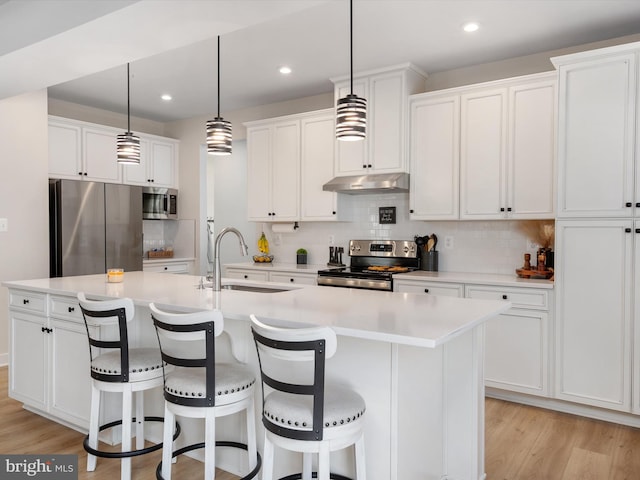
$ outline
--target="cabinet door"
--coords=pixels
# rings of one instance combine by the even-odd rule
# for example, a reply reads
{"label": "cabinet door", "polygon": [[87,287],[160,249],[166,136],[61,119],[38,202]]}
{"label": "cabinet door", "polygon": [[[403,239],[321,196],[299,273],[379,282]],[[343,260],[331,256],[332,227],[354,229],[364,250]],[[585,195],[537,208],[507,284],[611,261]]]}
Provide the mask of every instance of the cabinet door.
{"label": "cabinet door", "polygon": [[189,262],[166,262],[168,263],[146,264],[143,267],[143,271],[150,272],[164,273],[185,274],[189,274]]}
{"label": "cabinet door", "polygon": [[116,146],[117,140],[117,135],[115,131],[87,128],[83,128],[83,155],[86,175],[84,179],[112,183],[120,183],[122,178],[120,166],[117,162]]}
{"label": "cabinet door", "polygon": [[370,117],[368,123],[371,133],[369,137],[369,162],[376,173],[399,172],[406,171],[405,160],[405,145],[403,133],[405,129],[405,111],[406,95],[404,87],[405,80],[402,71],[387,74],[372,76],[369,83],[371,97],[368,112]]}
{"label": "cabinet door", "polygon": [[246,269],[247,270],[239,269],[227,268],[224,276],[228,278],[237,279],[251,280],[258,281],[268,281],[269,272],[265,271],[257,271]]}
{"label": "cabinet door", "polygon": [[167,187],[172,187],[176,186],[174,179],[175,175],[175,161],[176,153],[174,144],[152,140],[150,143],[150,150],[152,174],[151,178],[154,186]]}
{"label": "cabinet door", "polygon": [[299,177],[300,167],[300,123],[297,119],[289,122],[274,124],[271,161],[272,165],[271,176],[272,221],[292,221],[299,220],[299,189],[300,181]]}
{"label": "cabinet door", "polygon": [[633,303],[634,307],[634,345],[633,349],[634,353],[633,368],[633,413],[640,414],[640,220],[636,220],[634,226],[634,293]]}
{"label": "cabinet door", "polygon": [[[367,168],[370,168],[368,157],[368,145],[372,132],[370,122],[371,100],[368,95],[369,92],[367,79],[361,79],[353,81],[353,93],[367,100],[367,139],[356,141],[335,141],[336,154],[335,163],[335,172],[336,176],[359,175],[366,173]],[[343,82],[336,85],[335,92],[335,100],[336,102],[350,93],[350,82]]]}
{"label": "cabinet door", "polygon": [[461,97],[461,191],[460,219],[495,219],[504,218],[506,207],[506,194],[505,169],[507,97],[507,89],[496,89],[466,94]]}
{"label": "cabinet door", "polygon": [[334,111],[332,110],[325,114],[301,119],[301,221],[333,220],[337,219],[337,193],[323,191],[322,186],[332,179],[334,174],[333,166],[334,162],[335,124]]}
{"label": "cabinet door", "polygon": [[415,293],[453,297],[459,298],[463,297],[463,285],[459,284],[452,284],[436,282],[403,282],[400,280],[394,280],[394,292]]}
{"label": "cabinet door", "polygon": [[52,178],[79,179],[83,174],[81,142],[81,127],[75,126],[64,123],[60,123],[50,120],[48,129],[49,176]]}
{"label": "cabinet door", "polygon": [[270,126],[261,126],[247,129],[248,173],[248,219],[251,221],[264,221],[271,220],[272,207],[270,197],[270,161],[271,141]]}
{"label": "cabinet door", "polygon": [[501,314],[487,321],[485,333],[485,386],[492,387],[537,395],[548,395],[548,313],[540,311],[511,309],[507,313]]}
{"label": "cabinet door", "polygon": [[558,217],[588,217],[631,216],[633,197],[633,170],[636,102],[635,55],[627,54],[598,60],[560,66],[559,76],[558,203]]}
{"label": "cabinet door", "polygon": [[269,281],[274,282],[293,284],[313,285],[317,285],[317,275],[309,274],[302,274],[282,272],[270,272],[269,277]]}
{"label": "cabinet door", "polygon": [[631,405],[630,378],[631,355],[632,257],[632,223],[626,220],[578,221],[557,221],[556,229],[555,286],[557,292],[556,325],[556,396],[561,399],[629,412]]}
{"label": "cabinet door", "polygon": [[509,128],[508,187],[506,207],[512,209],[511,218],[554,218],[555,202],[555,181],[556,80],[549,80],[510,88],[509,93]]}
{"label": "cabinet door", "polygon": [[87,334],[84,323],[52,319],[50,325],[52,331],[50,335],[51,341],[50,347],[52,372],[51,379],[51,391],[49,411],[54,416],[82,427],[88,428],[90,414],[91,392],[90,361]]}
{"label": "cabinet door", "polygon": [[11,331],[10,336],[10,355],[9,396],[28,405],[42,410],[46,409],[47,399],[47,393],[49,386],[49,376],[47,368],[48,348],[48,337],[45,330],[46,318],[16,311],[9,309]]}
{"label": "cabinet door", "polygon": [[459,148],[460,104],[458,95],[417,101],[411,104],[410,122],[410,159],[411,163],[410,216],[411,220],[453,220],[459,217]]}

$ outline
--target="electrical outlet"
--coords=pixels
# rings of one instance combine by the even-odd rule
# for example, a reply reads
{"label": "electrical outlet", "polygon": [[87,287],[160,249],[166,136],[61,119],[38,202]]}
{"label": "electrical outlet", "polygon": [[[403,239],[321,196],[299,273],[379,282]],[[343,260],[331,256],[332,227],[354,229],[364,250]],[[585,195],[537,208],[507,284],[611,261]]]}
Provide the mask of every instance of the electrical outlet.
{"label": "electrical outlet", "polygon": [[330,235],[329,234],[328,239],[329,246],[333,246],[335,243],[335,237],[334,235]]}
{"label": "electrical outlet", "polygon": [[7,232],[8,230],[8,219],[6,218],[0,218],[0,232]]}
{"label": "electrical outlet", "polygon": [[445,236],[445,240],[444,245],[445,249],[453,249],[454,247],[454,237],[452,236]]}

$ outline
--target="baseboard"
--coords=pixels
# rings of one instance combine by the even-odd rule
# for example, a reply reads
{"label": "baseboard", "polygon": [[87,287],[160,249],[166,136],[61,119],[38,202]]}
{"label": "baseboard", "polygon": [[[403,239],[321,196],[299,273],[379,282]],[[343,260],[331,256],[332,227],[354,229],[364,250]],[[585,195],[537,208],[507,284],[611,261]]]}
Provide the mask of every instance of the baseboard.
{"label": "baseboard", "polygon": [[555,399],[523,394],[491,388],[486,388],[485,393],[487,397],[493,398],[561,412],[633,427],[640,428],[640,416],[629,413],[620,412]]}

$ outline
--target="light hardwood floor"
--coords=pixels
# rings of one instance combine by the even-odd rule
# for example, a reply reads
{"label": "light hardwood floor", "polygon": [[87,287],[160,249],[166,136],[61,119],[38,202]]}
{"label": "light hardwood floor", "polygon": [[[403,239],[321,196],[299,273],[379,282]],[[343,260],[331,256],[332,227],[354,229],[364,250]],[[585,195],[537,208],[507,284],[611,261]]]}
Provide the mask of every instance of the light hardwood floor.
{"label": "light hardwood floor", "polygon": [[[640,429],[623,426],[493,399],[486,399],[486,464],[487,480],[640,480]],[[86,472],[86,455],[82,447],[83,435],[23,409],[20,403],[8,398],[7,367],[1,367],[0,372],[0,453],[37,454],[44,453],[77,454],[79,458],[79,480],[95,480],[107,478],[119,478],[119,460],[99,459],[96,472]],[[160,461],[160,451],[133,459],[133,480],[155,480],[155,466]],[[175,478],[201,479],[203,474],[202,463],[183,456],[174,467]],[[237,476],[218,470],[215,480],[238,480]]]}

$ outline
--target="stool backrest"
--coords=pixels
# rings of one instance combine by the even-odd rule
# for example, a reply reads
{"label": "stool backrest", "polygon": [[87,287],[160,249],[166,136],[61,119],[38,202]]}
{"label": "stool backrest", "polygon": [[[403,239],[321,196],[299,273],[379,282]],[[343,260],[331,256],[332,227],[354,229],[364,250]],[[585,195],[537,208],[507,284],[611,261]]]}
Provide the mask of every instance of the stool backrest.
{"label": "stool backrest", "polygon": [[[123,298],[104,300],[88,300],[83,292],[79,292],[77,296],[84,320],[89,342],[89,350],[91,363],[101,352],[96,349],[118,349],[120,353],[120,373],[103,373],[91,370],[91,376],[97,380],[108,382],[129,382],[129,353],[127,323],[133,319],[135,311],[133,301],[128,298]],[[111,340],[92,335],[93,325],[102,326],[117,326],[115,338]]]}
{"label": "stool backrest", "polygon": [[[184,313],[161,310],[152,302],[149,306],[156,331],[161,352],[163,363],[177,367],[190,368],[205,368],[206,393],[205,397],[186,397],[173,395],[164,388],[164,396],[167,401],[176,404],[200,407],[215,407],[215,338],[222,333],[224,324],[221,310],[210,310]],[[166,385],[167,370],[163,365],[163,372]]]}
{"label": "stool backrest", "polygon": [[[251,315],[252,331],[256,347],[261,373],[263,410],[262,421],[266,429],[280,436],[300,440],[322,440],[323,430],[325,372],[325,360],[335,354],[337,346],[336,333],[330,327],[312,327],[290,328],[268,325]],[[306,429],[290,428],[273,422],[264,414],[265,391],[275,391],[310,398],[312,402],[312,425]],[[297,362],[293,366],[290,362]]]}

